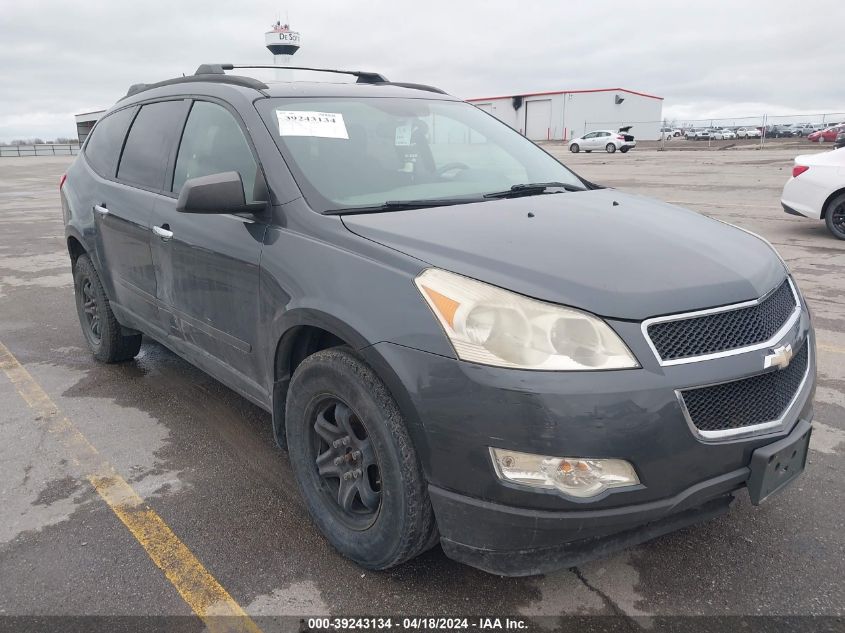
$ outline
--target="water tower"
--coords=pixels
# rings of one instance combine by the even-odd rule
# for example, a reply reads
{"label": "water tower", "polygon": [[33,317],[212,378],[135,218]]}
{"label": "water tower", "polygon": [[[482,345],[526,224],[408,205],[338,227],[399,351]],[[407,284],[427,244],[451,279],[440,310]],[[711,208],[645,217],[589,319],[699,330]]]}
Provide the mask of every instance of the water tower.
{"label": "water tower", "polygon": [[265,33],[265,44],[268,50],[273,54],[274,60],[274,64],[280,66],[285,66],[289,64],[293,55],[299,50],[301,41],[300,34],[291,30],[288,24],[277,21],[269,31]]}

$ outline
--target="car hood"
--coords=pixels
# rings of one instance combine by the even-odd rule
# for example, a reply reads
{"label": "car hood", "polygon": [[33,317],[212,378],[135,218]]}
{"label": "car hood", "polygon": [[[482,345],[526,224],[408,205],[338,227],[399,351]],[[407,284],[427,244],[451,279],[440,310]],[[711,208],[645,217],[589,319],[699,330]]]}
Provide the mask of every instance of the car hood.
{"label": "car hood", "polygon": [[609,189],[561,193],[415,210],[342,216],[344,224],[352,232],[436,266],[542,300],[576,307],[607,317],[632,320],[723,305],[758,298],[775,287],[787,276],[781,261],[765,242],[747,233],[694,212],[650,199]]}

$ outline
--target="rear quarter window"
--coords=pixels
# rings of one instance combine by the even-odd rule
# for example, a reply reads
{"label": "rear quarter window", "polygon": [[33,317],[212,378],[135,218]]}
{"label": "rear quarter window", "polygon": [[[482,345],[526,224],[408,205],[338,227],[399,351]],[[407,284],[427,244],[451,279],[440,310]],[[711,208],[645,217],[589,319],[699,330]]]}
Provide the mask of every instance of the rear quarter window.
{"label": "rear quarter window", "polygon": [[127,183],[155,190],[163,189],[168,160],[179,135],[179,128],[183,120],[186,106],[183,100],[151,103],[143,106],[134,121],[128,135],[118,170],[118,179]]}
{"label": "rear quarter window", "polygon": [[114,178],[117,168],[117,164],[127,129],[137,109],[133,106],[112,113],[101,119],[94,128],[85,146],[84,153],[86,159],[89,164],[99,175],[109,178]]}

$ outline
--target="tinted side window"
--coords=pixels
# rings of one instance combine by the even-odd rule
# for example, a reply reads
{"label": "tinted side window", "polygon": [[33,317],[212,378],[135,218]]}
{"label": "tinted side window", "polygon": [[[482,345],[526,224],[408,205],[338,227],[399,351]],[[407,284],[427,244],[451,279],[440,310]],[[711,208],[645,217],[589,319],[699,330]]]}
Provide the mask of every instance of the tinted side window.
{"label": "tinted side window", "polygon": [[117,170],[117,163],[128,126],[137,108],[131,107],[116,112],[107,116],[99,121],[93,130],[84,150],[87,161],[96,172],[104,177],[113,178]]}
{"label": "tinted side window", "polygon": [[253,195],[257,166],[249,145],[238,123],[228,110],[217,104],[197,100],[193,105],[184,130],[176,162],[172,190],[178,193],[187,179],[230,171],[237,171],[243,180],[246,202],[254,202]]}
{"label": "tinted side window", "polygon": [[165,172],[169,156],[178,133],[178,127],[181,122],[185,107],[183,101],[164,101],[143,106],[134,121],[128,135],[118,171],[118,178],[128,183],[156,189],[163,189]]}

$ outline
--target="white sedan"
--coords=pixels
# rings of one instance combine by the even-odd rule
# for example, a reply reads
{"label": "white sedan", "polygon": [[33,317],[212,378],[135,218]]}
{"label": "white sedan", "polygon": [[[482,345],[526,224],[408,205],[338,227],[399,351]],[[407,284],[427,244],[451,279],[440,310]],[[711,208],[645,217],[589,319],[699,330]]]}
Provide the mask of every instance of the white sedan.
{"label": "white sedan", "polygon": [[732,131],[726,128],[722,129],[718,129],[711,132],[711,138],[718,140],[732,140],[736,138],[736,134]]}
{"label": "white sedan", "polygon": [[845,240],[845,147],[833,151],[796,157],[791,177],[784,187],[781,202],[785,213],[816,219],[824,219],[828,229],[835,237]]}
{"label": "white sedan", "polygon": [[736,134],[738,138],[761,138],[761,133],[759,129],[755,127],[742,127],[736,130]]}
{"label": "white sedan", "polygon": [[594,150],[603,150],[609,153],[613,153],[618,150],[625,153],[636,146],[636,142],[633,136],[627,133],[630,128],[621,128],[619,132],[604,130],[593,131],[570,141],[569,148],[571,152],[576,153],[582,150],[586,152],[590,152]]}

